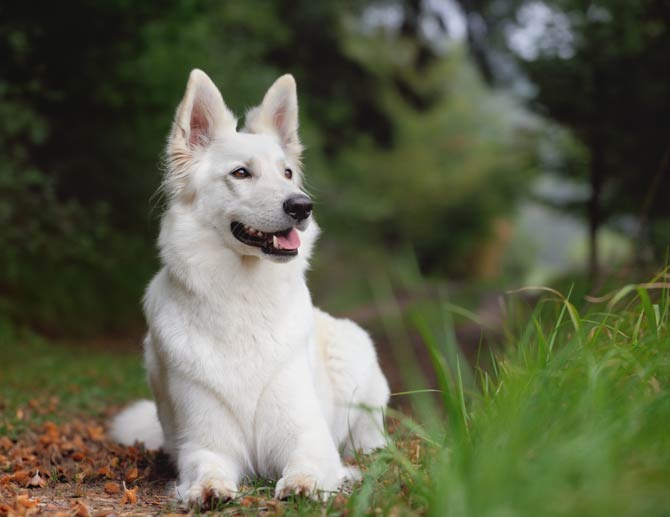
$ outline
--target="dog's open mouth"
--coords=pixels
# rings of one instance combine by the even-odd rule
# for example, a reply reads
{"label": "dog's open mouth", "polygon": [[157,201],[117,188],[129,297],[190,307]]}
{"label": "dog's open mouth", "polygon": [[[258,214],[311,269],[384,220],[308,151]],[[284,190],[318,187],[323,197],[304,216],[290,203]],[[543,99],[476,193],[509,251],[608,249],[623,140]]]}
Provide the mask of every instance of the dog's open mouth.
{"label": "dog's open mouth", "polygon": [[231,225],[231,231],[236,238],[243,243],[252,246],[260,248],[263,252],[270,255],[291,256],[297,255],[299,247],[301,243],[297,230],[293,227],[275,233],[264,232],[238,222],[233,222]]}

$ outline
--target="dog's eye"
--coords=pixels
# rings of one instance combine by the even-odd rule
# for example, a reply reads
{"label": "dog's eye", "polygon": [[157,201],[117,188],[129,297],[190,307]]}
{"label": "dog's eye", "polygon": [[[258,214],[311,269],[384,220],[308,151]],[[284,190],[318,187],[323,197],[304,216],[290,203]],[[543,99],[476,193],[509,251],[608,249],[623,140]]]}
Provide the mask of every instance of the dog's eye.
{"label": "dog's eye", "polygon": [[286,168],[284,172],[285,177],[288,179],[292,179],[293,175],[293,171],[289,168]]}
{"label": "dog's eye", "polygon": [[251,177],[251,173],[245,168],[243,167],[239,167],[231,172],[232,176],[238,179],[243,179]]}

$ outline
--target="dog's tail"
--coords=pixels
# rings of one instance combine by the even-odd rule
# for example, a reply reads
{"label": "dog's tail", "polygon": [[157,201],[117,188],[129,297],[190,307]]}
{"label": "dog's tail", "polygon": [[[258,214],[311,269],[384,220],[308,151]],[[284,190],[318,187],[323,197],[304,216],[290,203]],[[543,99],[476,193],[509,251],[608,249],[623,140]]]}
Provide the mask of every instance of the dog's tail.
{"label": "dog's tail", "polygon": [[143,442],[147,449],[155,450],[160,448],[164,442],[164,435],[158,418],[156,405],[153,401],[147,400],[139,400],[128,406],[112,419],[109,424],[109,436],[114,440],[125,445],[132,445],[136,442]]}

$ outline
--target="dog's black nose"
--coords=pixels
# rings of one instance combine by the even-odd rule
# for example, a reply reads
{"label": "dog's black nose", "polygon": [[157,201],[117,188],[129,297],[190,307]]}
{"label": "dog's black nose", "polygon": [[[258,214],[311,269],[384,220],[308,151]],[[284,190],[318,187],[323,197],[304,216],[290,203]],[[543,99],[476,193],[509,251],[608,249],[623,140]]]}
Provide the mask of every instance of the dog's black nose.
{"label": "dog's black nose", "polygon": [[283,206],[284,212],[298,221],[302,221],[310,216],[313,206],[311,199],[307,196],[303,194],[297,194],[291,196],[284,201]]}

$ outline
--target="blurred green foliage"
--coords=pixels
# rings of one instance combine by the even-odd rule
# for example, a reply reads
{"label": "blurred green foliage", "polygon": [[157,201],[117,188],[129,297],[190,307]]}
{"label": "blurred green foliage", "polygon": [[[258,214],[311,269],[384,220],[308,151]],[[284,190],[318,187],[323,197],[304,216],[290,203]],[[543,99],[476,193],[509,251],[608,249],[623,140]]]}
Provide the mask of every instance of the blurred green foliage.
{"label": "blurred green foliage", "polygon": [[[558,172],[588,180],[591,195],[586,201],[566,208],[576,208],[588,218],[591,234],[591,272],[595,272],[601,258],[597,254],[596,237],[601,226],[607,224],[626,233],[635,233],[640,259],[648,251],[658,263],[665,260],[670,238],[670,138],[670,68],[667,63],[670,52],[670,4],[667,0],[639,0],[634,2],[618,0],[511,0],[504,2],[489,0],[477,2],[459,0],[465,11],[471,13],[470,42],[481,68],[491,80],[499,83],[518,79],[519,72],[529,79],[535,90],[530,103],[535,109],[569,129],[586,151],[580,154],[581,162],[573,162]],[[507,71],[495,69],[501,55],[507,55]],[[632,232],[631,225],[640,226]],[[511,67],[517,74],[508,73]]]}
{"label": "blurred green foliage", "polygon": [[533,170],[538,124],[506,97],[488,90],[456,42],[445,47],[446,33],[429,41],[421,30],[415,2],[408,2],[402,27],[374,27],[363,15],[373,2],[300,2],[275,1],[229,2],[172,0],[150,5],[120,1],[33,5],[20,3],[3,6],[0,27],[0,60],[5,63],[0,86],[0,221],[4,230],[0,236],[0,307],[6,318],[53,333],[111,331],[139,323],[139,301],[143,287],[156,266],[154,242],[161,201],[153,195],[160,181],[159,159],[167,131],[191,67],[204,68],[220,87],[229,106],[238,113],[258,103],[269,84],[281,73],[292,72],[298,81],[308,187],[318,201],[318,217],[332,244],[325,246],[316,260],[317,268],[328,267],[345,251],[360,267],[341,270],[343,283],[359,280],[369,268],[383,268],[411,249],[424,273],[472,274],[471,259],[490,234],[492,221],[511,210]]}
{"label": "blurred green foliage", "polygon": [[408,105],[392,85],[386,84],[381,93],[381,101],[395,128],[395,145],[390,149],[379,148],[363,136],[359,142],[342,153],[347,177],[331,188],[340,191],[342,216],[367,227],[364,239],[376,238],[376,249],[405,249],[409,244],[415,253],[422,272],[470,276],[474,273],[472,255],[491,232],[491,221],[512,211],[533,172],[540,125],[505,96],[494,94],[484,86],[477,73],[457,48],[448,59],[419,74],[408,63],[415,48],[402,42],[358,40],[356,50],[364,61],[377,68],[380,80],[400,73],[409,85],[430,91],[434,100],[430,109],[417,110]]}

